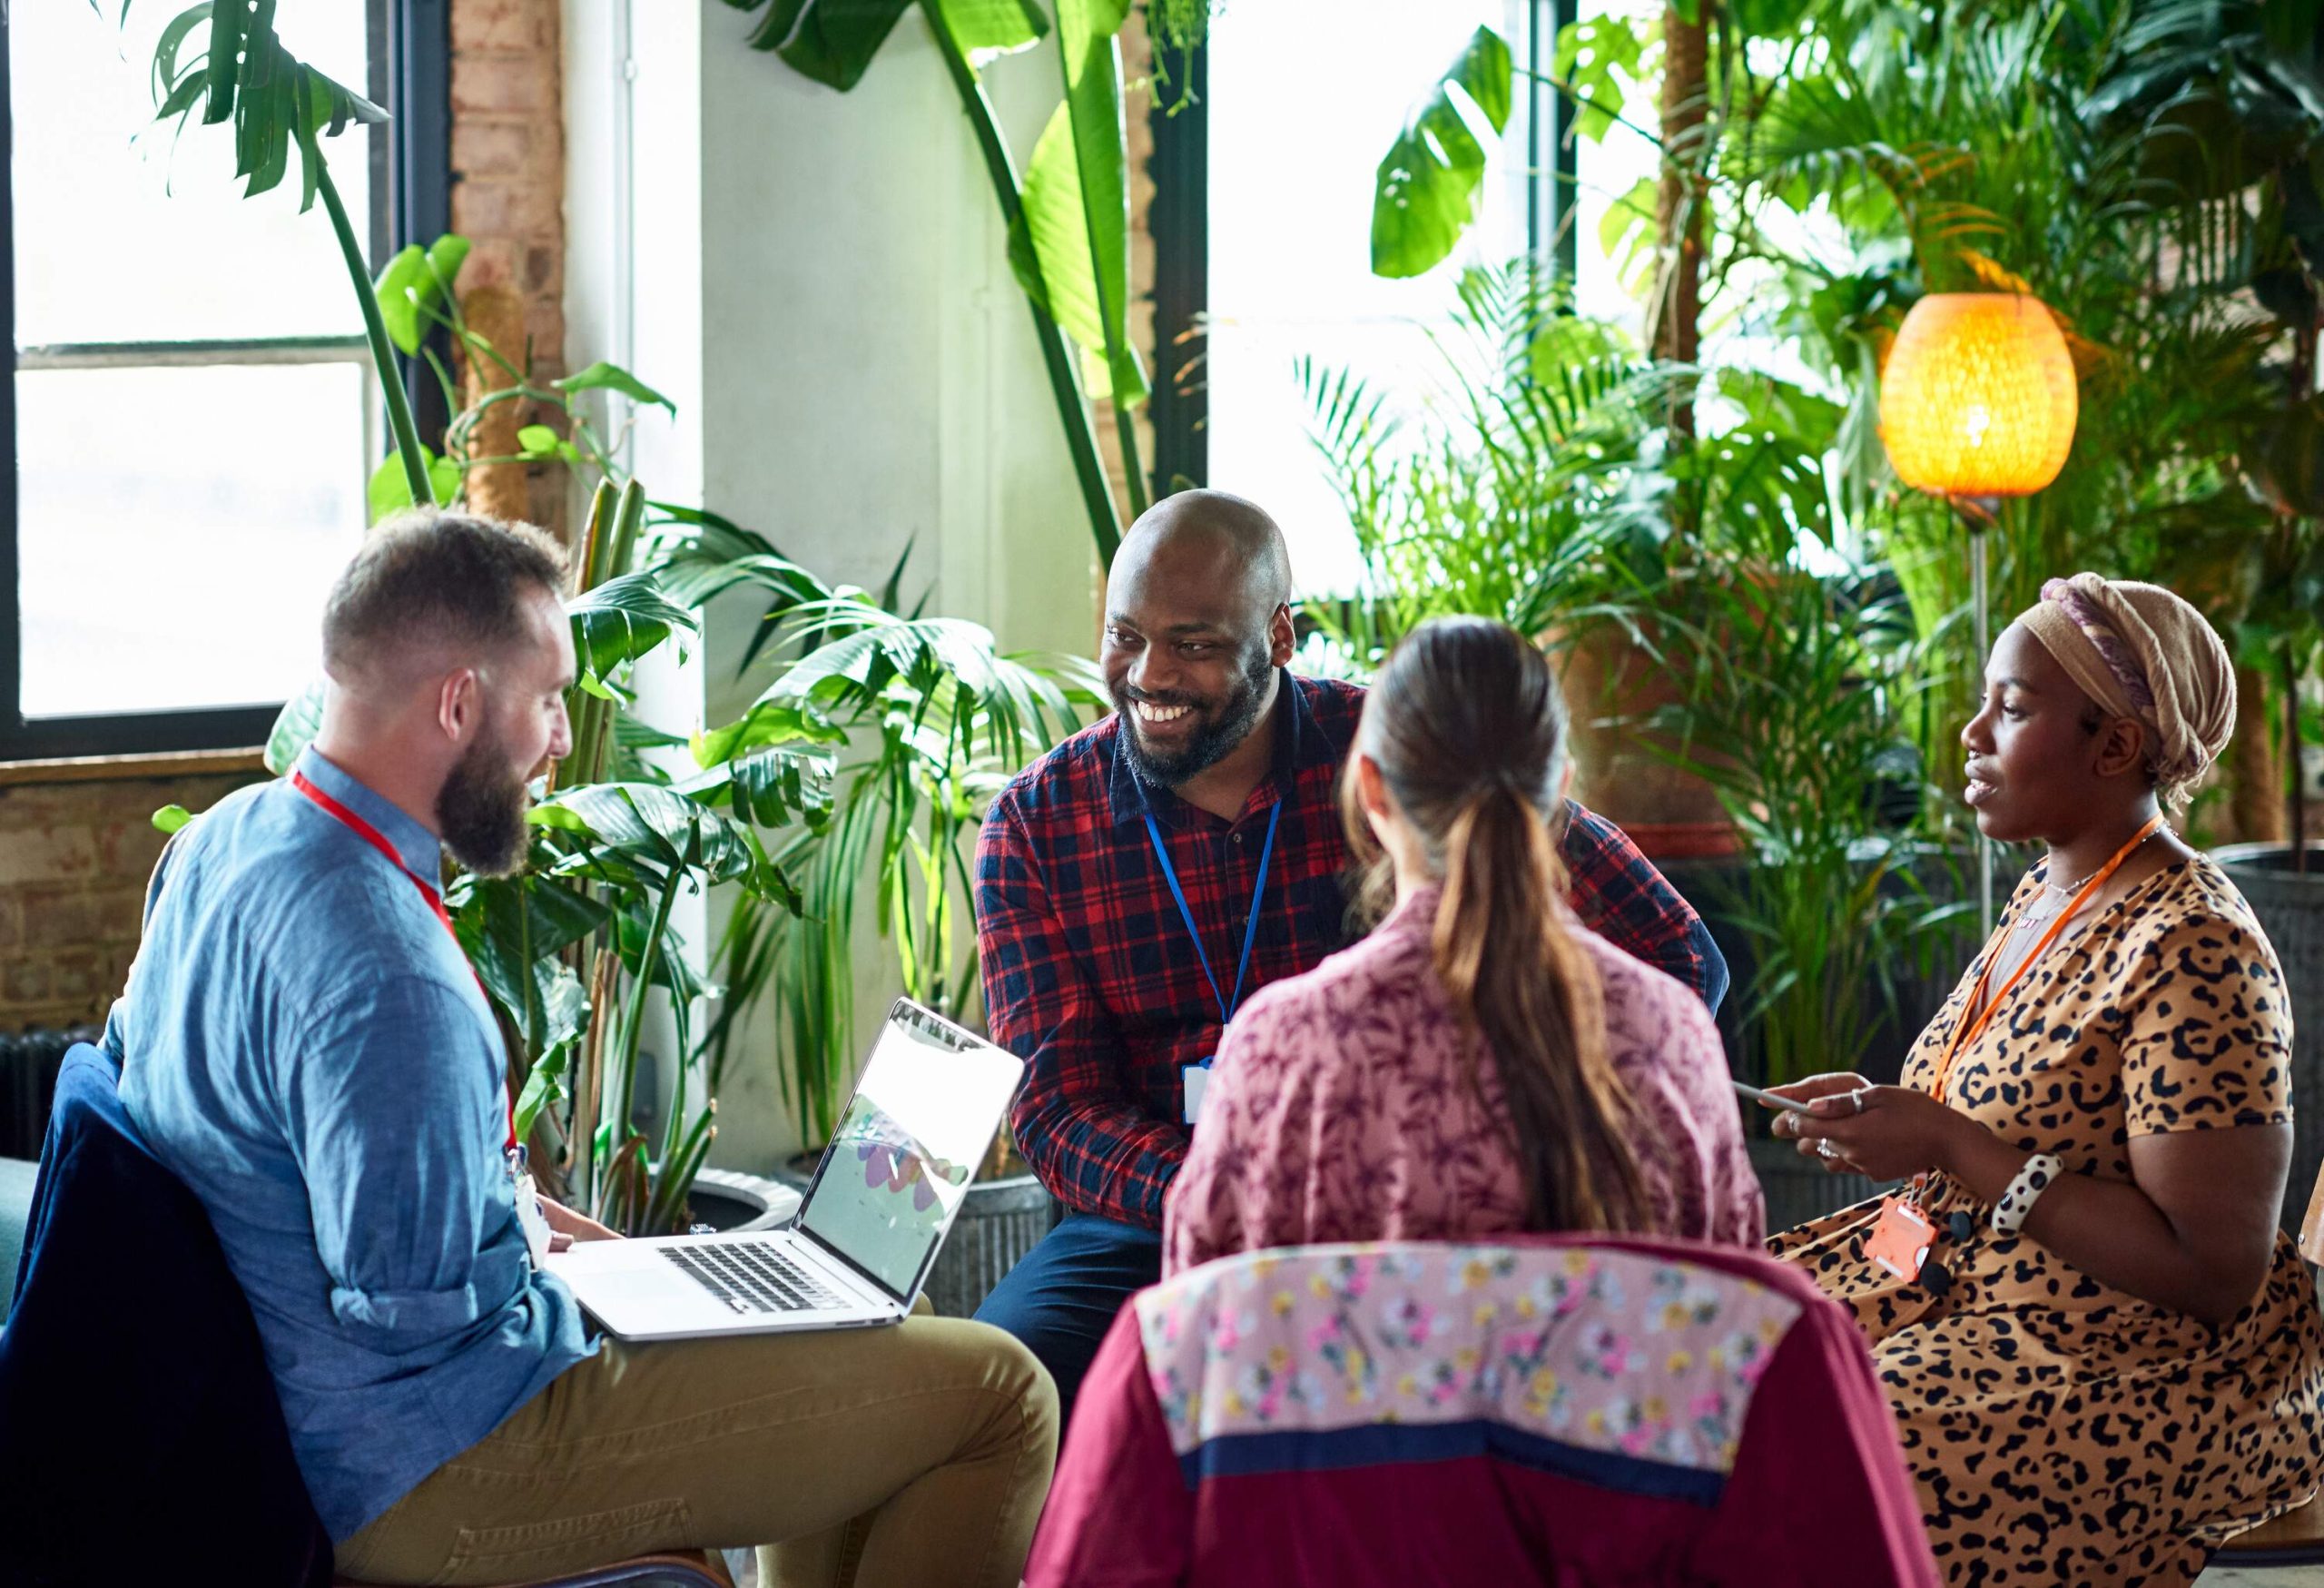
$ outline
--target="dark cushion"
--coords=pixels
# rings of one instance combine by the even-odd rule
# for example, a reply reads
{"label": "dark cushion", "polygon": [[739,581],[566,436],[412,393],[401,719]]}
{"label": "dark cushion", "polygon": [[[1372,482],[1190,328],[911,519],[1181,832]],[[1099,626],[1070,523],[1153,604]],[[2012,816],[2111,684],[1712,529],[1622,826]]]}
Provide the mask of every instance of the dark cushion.
{"label": "dark cushion", "polygon": [[253,1321],[200,1202],[140,1142],[117,1096],[117,1070],[98,1049],[75,1046],[61,1069],[17,1274],[15,1303],[0,1335],[0,1492],[8,1517],[1,1544],[13,1583],[118,1583],[124,1572],[281,1588],[329,1583],[331,1551],[299,1475]]}

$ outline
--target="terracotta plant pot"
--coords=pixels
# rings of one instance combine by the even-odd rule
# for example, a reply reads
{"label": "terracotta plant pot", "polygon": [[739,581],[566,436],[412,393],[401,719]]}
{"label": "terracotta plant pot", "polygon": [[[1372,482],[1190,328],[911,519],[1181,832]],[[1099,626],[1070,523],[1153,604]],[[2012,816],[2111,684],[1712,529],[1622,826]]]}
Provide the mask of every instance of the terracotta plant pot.
{"label": "terracotta plant pot", "polygon": [[1716,858],[1738,853],[1741,843],[1709,783],[1654,752],[1654,743],[1675,751],[1676,742],[1640,725],[1663,708],[1684,704],[1683,682],[1671,676],[1617,624],[1595,625],[1570,639],[1554,636],[1549,643],[1560,656],[1561,689],[1569,713],[1576,772],[1572,797],[1620,827],[1649,859]]}

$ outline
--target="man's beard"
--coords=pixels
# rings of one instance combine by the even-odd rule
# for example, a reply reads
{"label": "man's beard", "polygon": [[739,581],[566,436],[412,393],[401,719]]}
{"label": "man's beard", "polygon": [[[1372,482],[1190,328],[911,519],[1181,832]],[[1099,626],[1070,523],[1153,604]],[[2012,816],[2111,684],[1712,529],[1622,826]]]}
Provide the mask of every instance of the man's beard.
{"label": "man's beard", "polygon": [[1275,670],[1267,649],[1261,644],[1246,654],[1243,678],[1222,698],[1214,701],[1177,692],[1140,695],[1135,698],[1157,705],[1191,707],[1200,724],[1180,750],[1159,755],[1144,744],[1128,689],[1117,683],[1110,693],[1123,724],[1120,742],[1137,775],[1152,785],[1173,788],[1218,763],[1238,747],[1259,722]]}
{"label": "man's beard", "polygon": [[453,766],[434,803],[441,843],[466,870],[487,877],[505,877],[519,872],[527,854],[529,833],[525,818],[529,801],[526,781],[509,766],[506,747],[497,733],[480,734]]}

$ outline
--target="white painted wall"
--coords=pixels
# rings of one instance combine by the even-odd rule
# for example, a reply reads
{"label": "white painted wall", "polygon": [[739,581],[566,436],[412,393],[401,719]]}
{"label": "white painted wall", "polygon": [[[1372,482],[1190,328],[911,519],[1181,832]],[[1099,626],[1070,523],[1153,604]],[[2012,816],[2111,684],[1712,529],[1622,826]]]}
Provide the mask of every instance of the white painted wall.
{"label": "white painted wall", "polygon": [[[911,543],[908,590],[933,585],[931,609],[988,623],[1009,648],[1088,652],[1095,638],[1098,577],[1089,535],[987,174],[923,16],[910,11],[859,87],[842,96],[745,47],[749,18],[715,0],[565,0],[568,366],[610,357],[678,401],[678,422],[645,416],[635,433],[635,467],[655,497],[702,502],[755,529],[826,578],[875,586]],[[733,715],[763,684],[733,677],[754,608],[720,611],[694,664],[646,681],[647,715],[674,732]],[[728,1079],[714,1161],[761,1169],[799,1139],[778,1099],[771,1031],[753,1035],[766,1060]],[[1045,53],[1000,62],[987,76],[1021,162],[1058,96],[1057,62]],[[859,1009],[872,1017],[896,990],[891,970],[867,952]],[[722,917],[715,904],[691,935],[702,942]]]}

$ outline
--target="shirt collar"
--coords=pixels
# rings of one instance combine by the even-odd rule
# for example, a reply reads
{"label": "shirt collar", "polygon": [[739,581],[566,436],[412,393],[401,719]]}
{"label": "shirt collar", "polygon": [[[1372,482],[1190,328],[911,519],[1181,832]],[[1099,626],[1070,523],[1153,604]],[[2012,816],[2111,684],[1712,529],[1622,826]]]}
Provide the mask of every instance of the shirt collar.
{"label": "shirt collar", "polygon": [[[1278,704],[1285,708],[1275,714],[1275,747],[1270,774],[1256,792],[1278,800],[1286,797],[1297,773],[1315,764],[1336,764],[1340,752],[1315,724],[1307,696],[1308,682],[1279,668]],[[1129,731],[1126,724],[1117,724],[1108,787],[1110,815],[1114,825],[1142,820],[1149,810],[1175,826],[1175,811],[1184,804],[1172,791],[1146,784],[1135,773],[1122,736]]]}
{"label": "shirt collar", "polygon": [[310,745],[301,754],[294,768],[322,792],[374,827],[394,848],[406,869],[433,888],[441,873],[441,844],[437,835],[399,808],[336,765]]}

